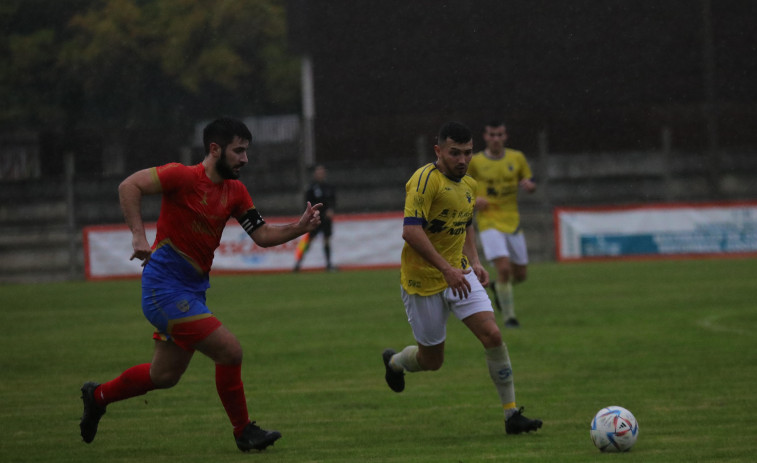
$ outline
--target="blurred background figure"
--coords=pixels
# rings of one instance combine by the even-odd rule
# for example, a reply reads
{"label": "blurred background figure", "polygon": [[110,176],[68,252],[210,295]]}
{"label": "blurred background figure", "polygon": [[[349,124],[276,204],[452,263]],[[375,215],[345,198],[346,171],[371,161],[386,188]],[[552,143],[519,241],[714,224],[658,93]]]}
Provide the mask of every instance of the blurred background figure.
{"label": "blurred background figure", "polygon": [[312,183],[308,187],[305,194],[306,201],[316,201],[311,204],[322,203],[321,214],[321,223],[319,227],[304,236],[300,241],[295,252],[296,263],[293,272],[299,272],[302,262],[310,247],[311,242],[320,234],[322,234],[323,248],[327,270],[332,271],[336,269],[331,260],[331,250],[330,241],[332,233],[332,228],[334,212],[334,208],[336,203],[336,191],[334,186],[327,182],[327,170],[324,165],[318,164],[313,167]]}
{"label": "blurred background figure", "polygon": [[505,328],[519,328],[514,308],[512,285],[526,280],[528,257],[525,237],[521,228],[517,198],[519,188],[532,194],[536,189],[531,170],[524,154],[520,151],[506,148],[507,134],[505,124],[498,120],[492,120],[485,126],[483,137],[486,144],[486,149],[474,155],[470,163],[469,172],[478,182],[476,204],[478,229],[484,255],[495,266],[497,276],[490,286],[494,293],[496,306],[502,314]]}

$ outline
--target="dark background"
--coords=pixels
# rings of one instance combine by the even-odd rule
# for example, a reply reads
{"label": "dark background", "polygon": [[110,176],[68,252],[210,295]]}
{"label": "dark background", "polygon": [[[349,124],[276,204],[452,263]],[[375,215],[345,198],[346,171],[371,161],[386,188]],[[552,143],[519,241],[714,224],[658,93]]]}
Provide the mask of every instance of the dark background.
{"label": "dark background", "polygon": [[673,148],[700,151],[757,146],[757,111],[755,2],[744,0],[707,1],[703,0],[584,0],[580,2],[537,1],[401,1],[357,2],[349,0],[290,0],[287,7],[291,50],[313,58],[316,108],[316,156],[318,160],[383,159],[414,155],[418,136],[432,144],[437,127],[447,119],[459,119],[479,134],[487,120],[498,117],[507,121],[511,145],[527,151],[536,150],[540,131],[546,134],[551,152],[650,150],[660,148],[662,127],[670,129]]}

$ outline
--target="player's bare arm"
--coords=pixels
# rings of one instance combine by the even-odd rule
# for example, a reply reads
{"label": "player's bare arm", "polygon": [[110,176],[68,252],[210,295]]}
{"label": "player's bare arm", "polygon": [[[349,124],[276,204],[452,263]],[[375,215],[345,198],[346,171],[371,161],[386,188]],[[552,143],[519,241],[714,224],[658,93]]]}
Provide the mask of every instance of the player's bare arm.
{"label": "player's bare arm", "polygon": [[528,178],[523,178],[519,183],[520,187],[525,191],[529,193],[533,193],[536,189],[536,184],[533,180]]}
{"label": "player's bare arm", "polygon": [[463,247],[463,254],[467,257],[472,269],[483,286],[487,286],[489,283],[489,274],[480,262],[475,241],[475,228],[471,225],[466,228],[466,238]]}
{"label": "player's bare arm", "polygon": [[309,201],[306,206],[306,209],[298,221],[289,224],[279,225],[265,224],[254,230],[250,235],[255,243],[262,247],[269,247],[282,244],[311,231],[318,227],[321,223],[320,210],[323,206],[321,202],[313,206]]}
{"label": "player's bare arm", "polygon": [[478,211],[486,209],[489,203],[487,199],[484,197],[477,197],[475,201],[474,209]]}
{"label": "player's bare arm", "polygon": [[470,270],[457,269],[453,267],[438,253],[420,225],[404,225],[402,237],[409,245],[425,259],[440,271],[444,277],[448,285],[456,296],[466,298],[471,291],[470,283],[466,280],[465,276]]}
{"label": "player's bare arm", "polygon": [[157,194],[161,193],[162,189],[159,181],[153,174],[151,169],[144,169],[134,173],[125,179],[119,186],[118,190],[121,209],[125,220],[132,234],[132,239],[133,253],[129,260],[136,258],[142,261],[144,266],[147,262],[151,254],[151,247],[146,237],[141,212],[141,199],[143,195]]}

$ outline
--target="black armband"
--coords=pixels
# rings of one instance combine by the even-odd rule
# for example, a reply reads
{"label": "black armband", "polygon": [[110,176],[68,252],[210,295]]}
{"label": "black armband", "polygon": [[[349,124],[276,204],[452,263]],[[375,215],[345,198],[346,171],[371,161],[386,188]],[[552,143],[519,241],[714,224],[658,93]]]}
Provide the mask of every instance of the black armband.
{"label": "black armband", "polygon": [[255,208],[249,210],[240,218],[238,220],[243,229],[250,235],[257,229],[265,224],[264,220],[259,213]]}

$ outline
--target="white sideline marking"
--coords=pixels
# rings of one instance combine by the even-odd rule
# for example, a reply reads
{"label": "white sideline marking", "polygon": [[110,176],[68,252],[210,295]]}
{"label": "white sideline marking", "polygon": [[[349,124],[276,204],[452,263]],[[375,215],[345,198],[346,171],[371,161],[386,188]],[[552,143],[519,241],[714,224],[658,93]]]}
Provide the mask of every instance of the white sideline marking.
{"label": "white sideline marking", "polygon": [[723,315],[712,315],[697,321],[697,325],[709,330],[719,332],[729,333],[733,333],[741,335],[751,335],[754,333],[742,329],[730,327],[721,326],[716,323],[717,320],[723,318]]}

